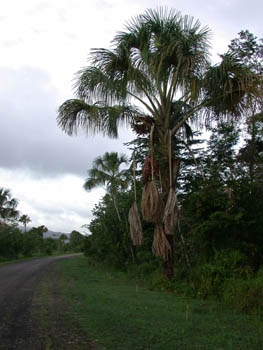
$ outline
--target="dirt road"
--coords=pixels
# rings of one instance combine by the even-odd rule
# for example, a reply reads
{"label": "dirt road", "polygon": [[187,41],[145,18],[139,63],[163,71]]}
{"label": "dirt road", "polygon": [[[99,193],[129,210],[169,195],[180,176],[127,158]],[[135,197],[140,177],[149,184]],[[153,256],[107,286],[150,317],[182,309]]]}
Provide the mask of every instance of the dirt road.
{"label": "dirt road", "polygon": [[40,350],[45,349],[44,344],[39,335],[37,323],[33,324],[31,316],[32,308],[32,300],[34,292],[41,279],[53,263],[60,259],[72,257],[68,255],[67,256],[53,257],[39,259],[7,265],[0,267],[0,350]]}

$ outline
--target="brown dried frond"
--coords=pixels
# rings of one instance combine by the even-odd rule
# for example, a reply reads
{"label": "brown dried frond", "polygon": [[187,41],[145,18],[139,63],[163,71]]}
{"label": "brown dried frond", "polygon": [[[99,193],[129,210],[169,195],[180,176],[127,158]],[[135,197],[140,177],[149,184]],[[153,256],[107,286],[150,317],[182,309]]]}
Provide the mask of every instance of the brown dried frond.
{"label": "brown dried frond", "polygon": [[143,244],[143,240],[142,227],[138,209],[137,203],[138,202],[134,201],[132,206],[130,210],[128,215],[128,219],[130,227],[130,234],[134,245],[141,245]]}
{"label": "brown dried frond", "polygon": [[150,222],[157,222],[159,221],[162,209],[162,203],[160,197],[159,192],[155,183],[155,181],[153,181],[146,183],[147,184],[143,187],[142,196],[142,215],[144,220]]}
{"label": "brown dried frond", "polygon": [[163,229],[163,225],[161,223],[157,223],[155,226],[154,231],[154,238],[152,246],[152,250],[155,255],[160,257],[165,261],[167,261],[168,260],[171,253],[171,247],[166,237]]}
{"label": "brown dried frond", "polygon": [[174,230],[178,221],[179,210],[178,207],[178,203],[175,191],[171,188],[170,189],[164,212],[163,220],[165,228],[165,232],[170,235],[174,234]]}
{"label": "brown dried frond", "polygon": [[152,176],[152,172],[155,173],[157,173],[158,169],[158,165],[156,160],[152,159],[154,160],[152,161],[151,157],[149,157],[145,159],[142,169],[142,184],[145,185],[149,178],[150,177]]}

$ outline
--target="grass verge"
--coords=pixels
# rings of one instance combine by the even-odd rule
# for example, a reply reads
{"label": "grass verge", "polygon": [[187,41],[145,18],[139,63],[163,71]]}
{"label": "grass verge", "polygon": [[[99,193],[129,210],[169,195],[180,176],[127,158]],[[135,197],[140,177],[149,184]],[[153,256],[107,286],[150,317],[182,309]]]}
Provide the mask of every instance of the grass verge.
{"label": "grass verge", "polygon": [[67,279],[65,275],[61,273],[60,267],[56,264],[52,264],[44,279],[42,280],[34,294],[32,305],[32,321],[38,329],[39,337],[41,340],[42,345],[41,349],[50,350],[70,350],[74,349],[83,350],[92,350],[99,349],[93,341],[92,342],[86,333],[82,328],[78,321],[78,317],[74,317],[70,309],[72,305],[63,292],[66,289],[71,289],[72,285],[72,281]]}
{"label": "grass verge", "polygon": [[81,331],[82,337],[86,335],[100,344],[106,349],[119,350],[137,350],[148,349],[169,350],[200,349],[204,350],[263,349],[263,331],[262,321],[253,317],[228,310],[224,305],[214,302],[195,300],[189,300],[189,308],[185,298],[177,297],[170,293],[150,291],[140,286],[136,286],[135,281],[129,281],[118,278],[115,274],[90,266],[88,260],[84,257],[59,261],[57,266],[60,270],[61,283],[59,289],[67,305],[67,324],[69,329],[77,322],[77,328]]}
{"label": "grass verge", "polygon": [[51,255],[43,254],[37,254],[30,257],[20,257],[16,259],[6,260],[0,260],[0,267],[9,264],[11,264],[20,262],[33,260],[43,258],[59,256],[75,254],[75,252],[55,252]]}

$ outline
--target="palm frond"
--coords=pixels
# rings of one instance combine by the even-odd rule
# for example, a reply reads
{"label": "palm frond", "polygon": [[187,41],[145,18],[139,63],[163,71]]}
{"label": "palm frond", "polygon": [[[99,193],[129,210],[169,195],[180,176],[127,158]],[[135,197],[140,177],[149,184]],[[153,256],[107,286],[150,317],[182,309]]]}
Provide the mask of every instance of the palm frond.
{"label": "palm frond", "polygon": [[260,84],[259,78],[256,74],[252,73],[250,69],[241,63],[240,63],[239,59],[232,54],[227,54],[222,57],[222,62],[218,65],[212,67],[208,70],[203,82],[204,84],[204,100],[208,100],[207,107],[207,115],[211,112],[217,115],[224,115],[229,114],[233,116],[241,116],[249,102],[248,96],[257,95],[257,91]]}
{"label": "palm frond", "polygon": [[108,106],[103,103],[98,103],[91,105],[88,104],[82,100],[78,99],[72,99],[66,101],[59,107],[57,119],[58,125],[69,135],[77,134],[78,130],[83,130],[88,135],[96,134],[101,132],[104,135],[114,138],[118,137],[118,128],[121,126],[125,126],[133,120],[137,115],[141,115],[139,109],[129,105]]}

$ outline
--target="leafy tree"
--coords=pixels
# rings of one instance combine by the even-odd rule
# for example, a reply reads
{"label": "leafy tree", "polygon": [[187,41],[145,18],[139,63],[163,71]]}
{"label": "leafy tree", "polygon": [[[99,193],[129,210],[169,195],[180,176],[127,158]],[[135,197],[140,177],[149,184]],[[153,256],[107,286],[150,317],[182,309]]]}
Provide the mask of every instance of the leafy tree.
{"label": "leafy tree", "polygon": [[13,226],[8,225],[4,224],[0,224],[0,260],[3,259],[16,259],[21,251],[22,253],[23,246],[22,242],[23,238],[19,229]]}
{"label": "leafy tree", "polygon": [[18,204],[18,200],[12,197],[11,191],[2,187],[0,189],[0,218],[5,222],[7,222],[12,221],[17,219],[19,215],[19,211],[16,209]]}
{"label": "leafy tree", "polygon": [[[220,123],[217,128],[213,128],[206,152],[203,157],[203,165],[205,169],[206,181],[201,183],[198,179],[189,177],[188,191],[183,193],[180,198],[182,207],[181,214],[181,227],[187,239],[192,264],[198,266],[202,263],[206,263],[214,258],[215,252],[223,250],[239,251],[245,258],[243,262],[256,271],[263,262],[261,252],[263,243],[261,229],[263,223],[260,213],[263,209],[262,190],[262,181],[255,179],[252,184],[242,164],[237,146],[240,135],[240,130],[229,123]],[[178,255],[183,250],[181,246],[177,251],[177,258],[182,259]]]}
{"label": "leafy tree", "polygon": [[205,170],[207,178],[212,181],[216,181],[224,187],[226,191],[231,190],[231,183],[235,180],[238,175],[239,169],[239,165],[236,159],[237,153],[237,146],[240,139],[240,130],[231,122],[219,122],[215,128],[210,128],[211,134],[210,138],[207,143],[208,151],[203,161],[205,162]]}
{"label": "leafy tree", "polygon": [[[263,119],[262,102],[262,93],[261,95],[249,101],[249,107],[246,114],[247,132],[249,137],[246,139],[246,143],[240,151],[240,156],[243,163],[248,169],[250,180],[252,183],[256,177],[262,177],[262,158],[260,154],[263,150],[263,138],[262,140],[263,132],[262,123]],[[239,32],[239,37],[232,40],[229,46],[229,51],[238,58],[240,62],[249,68],[253,72],[261,76],[263,72],[263,38],[259,39],[247,30]]]}
{"label": "leafy tree", "polygon": [[31,220],[29,216],[24,214],[24,215],[21,216],[19,220],[19,222],[23,223],[24,225],[24,230],[26,233],[26,226],[30,221],[31,223]]}
{"label": "leafy tree", "polygon": [[55,251],[57,248],[57,240],[51,237],[48,237],[43,240],[43,248],[44,252],[48,254],[48,255],[52,255],[53,251]]}
{"label": "leafy tree", "polygon": [[120,220],[120,215],[116,201],[116,194],[118,190],[124,190],[128,185],[128,175],[127,170],[121,170],[120,168],[122,164],[127,164],[128,160],[126,156],[121,154],[119,157],[117,152],[110,153],[106,152],[102,157],[98,157],[94,160],[93,164],[93,168],[88,171],[89,177],[85,181],[84,187],[86,190],[90,190],[97,186],[106,185],[106,189],[112,200],[119,220]]}
{"label": "leafy tree", "polygon": [[59,245],[59,249],[63,251],[66,251],[67,249],[66,243],[68,240],[69,239],[67,235],[63,233],[63,234],[60,235],[58,239]]}
{"label": "leafy tree", "polygon": [[73,230],[70,234],[69,240],[70,242],[71,247],[76,251],[81,251],[83,247],[84,242],[84,238],[85,238],[82,234],[75,230]]}
{"label": "leafy tree", "polygon": [[[189,136],[189,123],[197,122],[200,115],[205,116],[207,123],[213,117],[240,116],[247,107],[247,102],[259,94],[260,83],[258,75],[231,53],[223,55],[219,64],[212,66],[209,61],[210,31],[207,27],[201,28],[199,21],[194,21],[192,17],[184,16],[177,12],[161,8],[156,10],[149,10],[127,22],[126,31],[117,33],[112,42],[112,49],[92,49],[90,56],[90,65],[79,72],[76,88],[78,98],[66,101],[59,107],[58,122],[59,126],[70,135],[77,132],[79,128],[84,129],[88,134],[100,132],[111,137],[118,137],[118,126],[130,123],[138,135],[147,134],[154,129],[150,145],[153,158],[157,161],[160,172],[154,177],[162,179],[162,184],[158,189],[162,198],[167,199],[170,187],[176,188],[176,176],[173,177],[171,185],[169,179],[169,154],[172,153],[172,166],[176,167],[179,156],[178,152],[174,152],[174,143],[181,142],[183,136]],[[173,277],[173,254],[170,254],[166,263],[166,274]],[[165,235],[173,251],[173,240],[170,235]]]}
{"label": "leafy tree", "polygon": [[23,242],[24,240],[24,245],[23,254],[26,256],[31,256],[35,253],[36,253],[40,254],[43,249],[43,236],[44,232],[46,232],[49,230],[43,225],[42,225],[38,227],[34,227],[28,231],[25,232]]}

